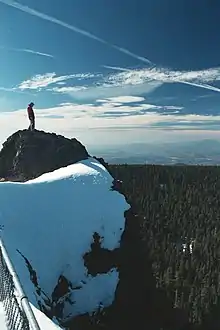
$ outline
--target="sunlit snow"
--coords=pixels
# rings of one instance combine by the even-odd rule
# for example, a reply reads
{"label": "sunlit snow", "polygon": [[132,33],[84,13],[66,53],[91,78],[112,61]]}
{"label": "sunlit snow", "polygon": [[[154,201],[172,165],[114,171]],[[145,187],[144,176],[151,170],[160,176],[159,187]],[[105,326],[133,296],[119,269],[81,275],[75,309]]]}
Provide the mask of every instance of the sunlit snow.
{"label": "sunlit snow", "polygon": [[[35,307],[32,304],[31,306],[33,311],[36,319],[41,330],[60,330],[63,328],[61,328],[53,322],[40,311]],[[2,330],[6,330],[8,329],[6,325],[5,311],[4,310],[3,305],[4,304],[0,303],[0,329]]]}
{"label": "sunlit snow", "polygon": [[6,323],[5,313],[4,312],[3,305],[4,304],[0,303],[0,329],[3,330],[7,330]]}
{"label": "sunlit snow", "polygon": [[33,311],[36,319],[41,330],[61,330],[62,328],[55,324],[38,309],[35,306],[31,305]]}
{"label": "sunlit snow", "polygon": [[63,275],[72,282],[73,286],[79,288],[71,292],[71,299],[75,304],[65,303],[64,317],[93,312],[101,306],[107,306],[112,303],[118,281],[118,273],[115,268],[106,274],[100,274],[94,277],[87,274],[87,270],[84,265],[83,255],[90,250],[94,232],[98,232],[102,239],[102,247],[112,250],[119,246],[121,237],[125,224],[124,212],[130,207],[127,203],[123,195],[111,189],[113,179],[104,166],[92,158],[88,159],[43,175],[36,179],[24,183],[0,182],[0,223],[3,227],[2,236],[10,256],[30,301],[38,308],[37,301],[42,299],[37,295],[24,260],[19,251],[26,257],[37,274],[39,285],[48,297],[50,297],[57,283],[59,276]]}

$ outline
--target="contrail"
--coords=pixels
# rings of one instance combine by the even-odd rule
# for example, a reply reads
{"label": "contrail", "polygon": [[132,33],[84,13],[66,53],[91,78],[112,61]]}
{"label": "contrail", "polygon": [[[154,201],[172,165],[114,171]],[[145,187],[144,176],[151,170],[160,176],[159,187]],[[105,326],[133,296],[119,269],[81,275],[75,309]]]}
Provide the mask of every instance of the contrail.
{"label": "contrail", "polygon": [[[127,55],[150,65],[155,64],[146,58],[138,55],[122,47],[112,44],[101,38],[85,30],[79,28],[75,26],[71,25],[53,17],[38,11],[29,7],[10,0],[0,0],[0,3],[7,5],[34,16],[38,17],[42,19],[56,24],[73,31],[94,40],[111,47]],[[216,87],[210,85],[184,81],[171,80],[170,83],[174,83],[175,82],[189,85],[205,89],[214,90],[212,91],[220,92],[220,89]],[[16,51],[23,51],[40,55],[44,56],[53,57],[52,55],[47,54],[33,51],[28,49],[18,50]],[[133,71],[131,70],[117,67],[103,66],[114,70],[125,71]],[[160,81],[161,80],[156,79],[152,77],[152,79]],[[170,81],[165,81],[168,82]]]}
{"label": "contrail", "polygon": [[52,58],[54,58],[54,56],[50,54],[40,52],[28,49],[12,49],[15,51],[30,53],[36,55],[47,57]]}
{"label": "contrail", "polygon": [[92,39],[101,43],[109,46],[131,57],[146,63],[148,64],[152,64],[152,62],[148,59],[144,57],[138,55],[122,47],[112,44],[101,38],[87,31],[66,23],[60,20],[46,14],[40,12],[27,6],[21,4],[14,1],[8,0],[0,0],[0,2],[4,4],[17,9],[34,16],[38,17],[42,19],[56,24],[61,26]]}
{"label": "contrail", "polygon": [[129,72],[132,70],[129,69],[117,67],[114,66],[102,65],[102,67],[109,69],[120,71],[125,72]]}
{"label": "contrail", "polygon": [[36,51],[30,49],[14,48],[2,46],[0,46],[0,49],[9,50],[7,51],[22,52],[31,53],[31,54],[47,57],[54,58],[54,56],[50,54],[45,53]]}
{"label": "contrail", "polygon": [[218,92],[220,92],[220,89],[216,87],[206,84],[200,84],[191,82],[183,81],[177,81],[175,82],[186,84],[197,87],[206,89]]}
{"label": "contrail", "polygon": [[133,53],[130,51],[122,47],[121,47],[111,44],[108,45],[127,55],[143,62],[151,65],[154,64],[153,62],[146,58]]}

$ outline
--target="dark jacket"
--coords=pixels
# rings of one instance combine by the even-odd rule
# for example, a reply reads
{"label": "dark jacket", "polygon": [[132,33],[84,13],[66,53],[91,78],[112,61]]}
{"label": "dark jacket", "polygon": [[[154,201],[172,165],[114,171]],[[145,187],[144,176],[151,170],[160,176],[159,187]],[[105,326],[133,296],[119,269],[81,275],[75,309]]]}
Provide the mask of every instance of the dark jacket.
{"label": "dark jacket", "polygon": [[30,120],[35,118],[34,112],[32,107],[30,104],[27,109],[28,115],[28,116]]}

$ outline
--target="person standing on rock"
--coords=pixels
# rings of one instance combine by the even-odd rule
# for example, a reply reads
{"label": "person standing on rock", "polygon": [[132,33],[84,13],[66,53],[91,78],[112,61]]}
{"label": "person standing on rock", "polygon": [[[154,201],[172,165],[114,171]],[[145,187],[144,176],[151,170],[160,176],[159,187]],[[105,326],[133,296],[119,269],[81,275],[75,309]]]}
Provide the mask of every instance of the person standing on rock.
{"label": "person standing on rock", "polygon": [[30,122],[29,128],[28,129],[32,131],[35,129],[35,115],[33,109],[34,103],[32,102],[28,105],[27,109],[28,115]]}

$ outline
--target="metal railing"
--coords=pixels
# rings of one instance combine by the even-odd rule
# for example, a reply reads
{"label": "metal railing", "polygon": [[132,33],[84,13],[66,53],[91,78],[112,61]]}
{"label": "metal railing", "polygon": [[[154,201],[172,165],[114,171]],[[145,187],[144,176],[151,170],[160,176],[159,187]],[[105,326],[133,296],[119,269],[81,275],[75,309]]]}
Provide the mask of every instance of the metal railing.
{"label": "metal railing", "polygon": [[5,313],[6,325],[9,330],[41,330],[36,319],[33,312],[27,297],[25,294],[17,274],[13,266],[4,244],[0,237],[0,302],[2,303]]}

